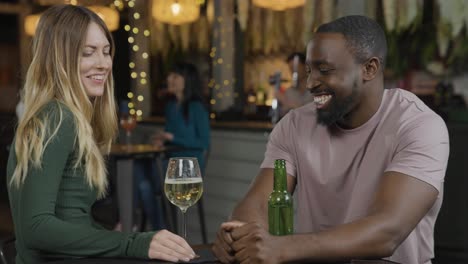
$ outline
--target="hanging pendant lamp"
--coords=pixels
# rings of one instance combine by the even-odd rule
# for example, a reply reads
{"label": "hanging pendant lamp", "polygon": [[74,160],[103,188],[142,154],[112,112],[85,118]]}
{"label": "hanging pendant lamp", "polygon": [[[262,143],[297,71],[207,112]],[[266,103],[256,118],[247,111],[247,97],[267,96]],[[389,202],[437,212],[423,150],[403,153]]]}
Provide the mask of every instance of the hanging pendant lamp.
{"label": "hanging pendant lamp", "polygon": [[253,0],[253,4],[259,7],[265,8],[267,9],[271,9],[275,11],[283,11],[287,9],[294,8],[305,5],[305,0]]}
{"label": "hanging pendant lamp", "polygon": [[192,0],[153,0],[152,14],[155,19],[162,22],[175,25],[179,25],[196,21],[199,17],[200,13],[199,5],[196,1]]}

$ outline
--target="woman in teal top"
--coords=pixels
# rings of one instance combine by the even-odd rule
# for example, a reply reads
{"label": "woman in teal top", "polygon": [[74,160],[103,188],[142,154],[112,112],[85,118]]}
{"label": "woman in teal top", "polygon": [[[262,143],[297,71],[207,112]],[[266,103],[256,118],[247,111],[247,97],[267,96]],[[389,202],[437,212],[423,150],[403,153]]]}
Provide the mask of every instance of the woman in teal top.
{"label": "woman in teal top", "polygon": [[165,132],[162,137],[166,144],[182,147],[185,150],[171,153],[170,156],[175,157],[197,157],[199,162],[200,168],[204,168],[205,160],[204,154],[208,151],[210,143],[210,126],[208,113],[202,102],[201,89],[201,82],[196,68],[193,64],[187,63],[179,63],[174,65],[167,79],[168,87],[168,92],[174,95],[174,99],[168,102],[165,108]]}
{"label": "woman in teal top", "polygon": [[27,73],[22,95],[25,109],[17,129],[10,153],[7,170],[8,190],[15,230],[17,255],[15,263],[41,263],[47,257],[57,258],[114,256],[144,258],[157,258],[172,261],[187,261],[194,257],[194,252],[184,239],[167,231],[140,233],[127,233],[105,230],[94,222],[90,213],[91,207],[97,198],[105,195],[107,183],[106,167],[103,155],[108,153],[117,128],[113,89],[112,62],[115,47],[111,35],[103,21],[94,13],[84,7],[69,5],[53,6],[42,14],[33,41],[33,59]]}
{"label": "woman in teal top", "polygon": [[[154,144],[159,145],[163,144],[177,146],[181,147],[182,151],[175,151],[168,154],[169,157],[197,157],[202,173],[206,163],[205,156],[209,149],[210,141],[210,126],[208,113],[202,102],[201,87],[201,83],[197,69],[193,64],[187,63],[176,63],[171,70],[167,78],[168,91],[173,97],[168,103],[165,108],[165,132],[154,135]],[[158,203],[154,198],[156,193],[161,193],[161,187],[159,183],[164,175],[157,175],[156,170],[152,169],[157,166],[151,166],[153,161],[140,160],[135,163],[135,177],[137,181],[136,186],[137,186],[144,210],[151,222],[153,228],[157,229],[164,226],[161,217],[162,211]]]}

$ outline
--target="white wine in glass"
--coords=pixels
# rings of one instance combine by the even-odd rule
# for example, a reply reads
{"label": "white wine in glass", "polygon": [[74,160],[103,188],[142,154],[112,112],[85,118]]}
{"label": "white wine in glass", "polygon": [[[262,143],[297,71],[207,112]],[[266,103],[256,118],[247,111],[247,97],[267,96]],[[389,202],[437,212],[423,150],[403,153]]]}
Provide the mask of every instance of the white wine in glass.
{"label": "white wine in glass", "polygon": [[166,196],[171,203],[177,206],[181,210],[183,217],[182,216],[183,232],[183,237],[186,238],[186,216],[185,214],[188,208],[196,203],[201,198],[203,191],[203,183],[197,158],[189,157],[184,157],[182,158],[170,158],[169,161],[165,179],[164,190]]}

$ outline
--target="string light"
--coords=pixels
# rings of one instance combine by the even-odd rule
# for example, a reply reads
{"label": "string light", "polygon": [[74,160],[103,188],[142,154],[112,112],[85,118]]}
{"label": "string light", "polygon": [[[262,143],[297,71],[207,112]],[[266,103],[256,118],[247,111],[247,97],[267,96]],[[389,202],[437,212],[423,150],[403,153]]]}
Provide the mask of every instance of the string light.
{"label": "string light", "polygon": [[[213,45],[209,51],[209,55],[211,59],[211,62],[216,71],[226,72],[229,77],[230,73],[234,67],[229,57],[224,56],[230,56],[231,52],[229,49],[233,49],[231,43],[227,42],[227,35],[233,33],[233,28],[231,24],[226,22],[226,17],[217,15],[214,19],[215,24],[212,31]],[[224,102],[228,102],[235,98],[240,98],[239,93],[235,92],[233,85],[236,83],[234,76],[221,79],[212,79],[208,82],[208,86],[211,90],[212,97],[210,103],[215,111],[222,110],[217,108],[219,103],[221,107],[225,107]],[[213,119],[217,116],[213,113],[214,114],[209,117]],[[221,74],[222,77],[225,74]]]}
{"label": "string light", "polygon": [[215,80],[214,79],[210,79],[210,80],[208,84],[209,87],[212,88],[213,88],[215,84]]}
{"label": "string light", "polygon": [[122,1],[118,0],[115,0],[113,3],[116,8],[120,11],[122,11],[124,9],[124,5]]}
{"label": "string light", "polygon": [[[143,110],[139,109],[141,105],[140,103],[144,101],[144,96],[138,91],[143,91],[142,89],[147,88],[148,82],[148,74],[144,71],[139,70],[138,63],[141,63],[141,59],[147,59],[150,57],[149,53],[146,49],[146,45],[142,45],[138,42],[142,38],[137,36],[141,31],[145,37],[150,37],[150,32],[149,28],[141,28],[142,22],[135,23],[135,20],[139,20],[143,17],[144,11],[143,13],[137,8],[135,0],[125,0],[125,3],[129,6],[128,12],[130,23],[124,26],[125,31],[129,32],[128,41],[131,45],[131,50],[135,53],[132,61],[128,64],[130,71],[130,76],[133,84],[137,84],[137,94],[129,93],[128,97],[131,102],[130,114],[134,115],[136,114],[139,120],[143,115]],[[115,0],[114,4],[117,5],[117,1],[124,3],[122,0]]]}

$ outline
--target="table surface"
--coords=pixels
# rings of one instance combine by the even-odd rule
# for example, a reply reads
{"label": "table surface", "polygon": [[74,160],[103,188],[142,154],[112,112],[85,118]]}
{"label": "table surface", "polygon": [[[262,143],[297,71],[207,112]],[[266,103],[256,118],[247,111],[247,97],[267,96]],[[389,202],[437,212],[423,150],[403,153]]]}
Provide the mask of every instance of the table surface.
{"label": "table surface", "polygon": [[110,154],[112,155],[119,156],[123,156],[139,154],[158,153],[166,152],[172,149],[165,147],[159,147],[149,144],[132,144],[128,145],[124,144],[113,144],[111,147]]}
{"label": "table surface", "polygon": [[[123,264],[160,264],[173,263],[159,260],[144,260],[136,259],[114,258],[82,258],[80,259],[72,259],[56,261],[49,262],[47,263],[60,264],[99,264],[103,263],[104,264],[108,263]],[[194,246],[194,249],[200,257],[195,259],[190,262],[180,262],[183,263],[195,263],[216,264],[220,263],[215,258],[212,253],[208,245],[203,245],[201,246]]]}
{"label": "table surface", "polygon": [[[74,259],[50,262],[56,264],[99,264],[103,263],[130,264],[162,264],[173,263],[169,262],[157,260],[143,260],[135,259],[113,258],[83,258],[81,259]],[[209,245],[197,245],[193,247],[195,251],[200,257],[189,262],[182,262],[180,263],[219,264],[222,262],[217,261],[212,253]],[[384,260],[353,260],[350,262],[340,264],[399,264],[391,261]]]}

